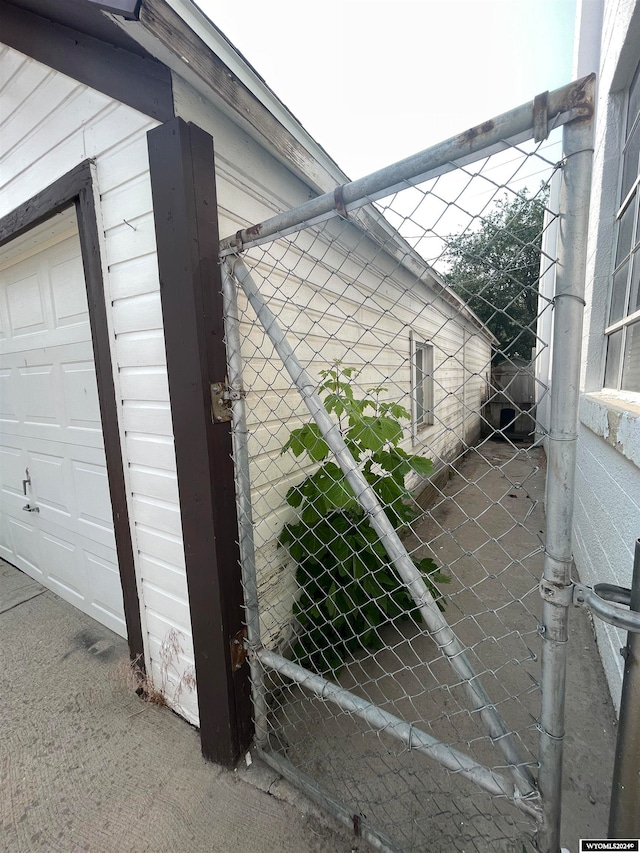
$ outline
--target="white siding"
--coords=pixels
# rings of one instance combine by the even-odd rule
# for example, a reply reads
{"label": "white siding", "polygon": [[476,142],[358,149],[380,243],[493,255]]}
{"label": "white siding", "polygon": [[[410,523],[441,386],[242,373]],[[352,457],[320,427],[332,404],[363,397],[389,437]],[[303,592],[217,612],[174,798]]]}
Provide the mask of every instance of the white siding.
{"label": "white siding", "polygon": [[[254,269],[259,288],[282,325],[289,330],[297,357],[315,378],[336,359],[362,370],[356,382],[363,389],[382,384],[389,388],[388,396],[411,410],[412,371],[410,336],[434,344],[435,424],[420,431],[413,449],[442,464],[459,452],[464,439],[479,434],[481,403],[484,399],[491,354],[490,341],[452,306],[424,285],[416,285],[414,277],[354,226],[334,220],[317,232],[308,232],[249,251],[244,260]],[[293,516],[285,500],[286,491],[312,469],[290,453],[279,455],[291,431],[310,418],[264,332],[255,324],[253,314],[241,296],[240,307],[248,418],[253,512],[260,592],[264,599],[262,633],[276,643],[275,626],[287,624],[294,586],[285,551],[275,546],[283,524]],[[174,76],[177,110],[185,119],[196,123],[213,135],[221,236],[226,236],[309,199],[310,189],[182,81]],[[411,426],[407,424],[405,448],[411,450]]]}
{"label": "white siding", "polygon": [[[157,124],[142,114],[37,63],[8,48],[0,48],[0,215],[6,214],[87,158],[95,159],[102,222],[106,301],[112,336],[112,355],[129,498],[129,508],[149,669],[158,683],[167,682],[168,700],[192,722],[197,722],[196,692],[179,682],[184,675],[191,681],[193,658],[171,419],[166,370],[149,173],[146,132]],[[162,645],[174,643],[174,634],[181,649],[168,660]]]}

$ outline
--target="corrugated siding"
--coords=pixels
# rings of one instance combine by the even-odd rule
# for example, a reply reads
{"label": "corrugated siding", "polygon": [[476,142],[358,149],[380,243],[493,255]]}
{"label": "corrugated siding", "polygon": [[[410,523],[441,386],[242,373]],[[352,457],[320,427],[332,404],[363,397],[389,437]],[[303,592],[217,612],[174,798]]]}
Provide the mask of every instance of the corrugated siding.
{"label": "corrugated siding", "polygon": [[184,683],[193,673],[193,656],[165,356],[147,150],[146,132],[157,122],[30,59],[7,47],[0,51],[0,215],[4,215],[89,157],[95,160],[100,193],[105,257],[108,273],[104,284],[113,337],[113,361],[130,499],[130,512],[147,649],[155,682],[167,685],[168,697],[189,720],[197,722],[196,693]]}
{"label": "corrugated siding", "polygon": [[[324,225],[321,233],[308,232],[249,251],[245,260],[254,270],[260,289],[282,326],[288,329],[297,357],[315,378],[336,359],[362,370],[356,382],[364,389],[381,384],[389,387],[388,395],[411,410],[412,378],[411,337],[435,345],[435,424],[420,431],[414,449],[443,464],[459,452],[464,439],[480,434],[480,404],[484,400],[491,353],[488,339],[458,314],[457,310],[425,286],[417,286],[413,277],[355,227],[334,220]],[[251,465],[252,497],[259,590],[264,599],[262,637],[275,644],[286,638],[275,635],[275,625],[287,623],[296,586],[284,550],[277,548],[277,536],[292,513],[285,500],[286,491],[313,468],[281,450],[291,431],[310,418],[272,347],[241,295],[240,306]],[[310,190],[224,116],[202,100],[182,79],[173,79],[178,113],[209,131],[214,139],[221,236],[225,236],[309,199]],[[407,424],[405,448],[411,450],[411,427]]]}

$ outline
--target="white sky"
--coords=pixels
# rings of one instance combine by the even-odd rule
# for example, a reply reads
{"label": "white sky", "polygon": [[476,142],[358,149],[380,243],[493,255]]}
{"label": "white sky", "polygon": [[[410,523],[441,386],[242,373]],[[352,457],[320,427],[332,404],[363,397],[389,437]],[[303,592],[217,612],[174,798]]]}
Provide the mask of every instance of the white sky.
{"label": "white sky", "polygon": [[195,0],[253,66],[306,129],[352,179],[418,151],[533,98],[537,93],[569,83],[571,75],[575,0],[324,0],[320,3],[284,0],[242,0],[238,4],[223,0]]}

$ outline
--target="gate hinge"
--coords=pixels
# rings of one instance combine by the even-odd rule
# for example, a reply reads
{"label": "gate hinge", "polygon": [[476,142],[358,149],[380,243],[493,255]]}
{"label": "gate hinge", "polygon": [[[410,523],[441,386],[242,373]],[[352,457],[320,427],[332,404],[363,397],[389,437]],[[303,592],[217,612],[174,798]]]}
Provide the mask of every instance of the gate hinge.
{"label": "gate hinge", "polygon": [[228,422],[232,420],[232,412],[231,405],[234,400],[243,399],[246,395],[245,391],[231,387],[226,379],[224,382],[216,382],[210,384],[212,423]]}
{"label": "gate hinge", "polygon": [[232,671],[236,671],[241,668],[247,659],[248,655],[248,651],[246,645],[247,631],[246,627],[235,634],[231,639],[230,646]]}

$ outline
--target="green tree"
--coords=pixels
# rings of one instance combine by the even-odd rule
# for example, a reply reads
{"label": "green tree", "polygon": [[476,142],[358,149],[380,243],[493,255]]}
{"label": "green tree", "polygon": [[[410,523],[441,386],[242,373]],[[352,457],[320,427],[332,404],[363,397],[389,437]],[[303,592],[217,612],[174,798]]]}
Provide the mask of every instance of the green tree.
{"label": "green tree", "polygon": [[538,284],[540,268],[543,221],[547,193],[543,189],[533,198],[524,191],[510,199],[503,197],[489,214],[484,216],[481,228],[451,237],[447,254],[451,267],[447,277],[449,283],[493,333],[499,341],[497,360],[519,356],[529,361],[535,341],[535,330],[538,307]]}

